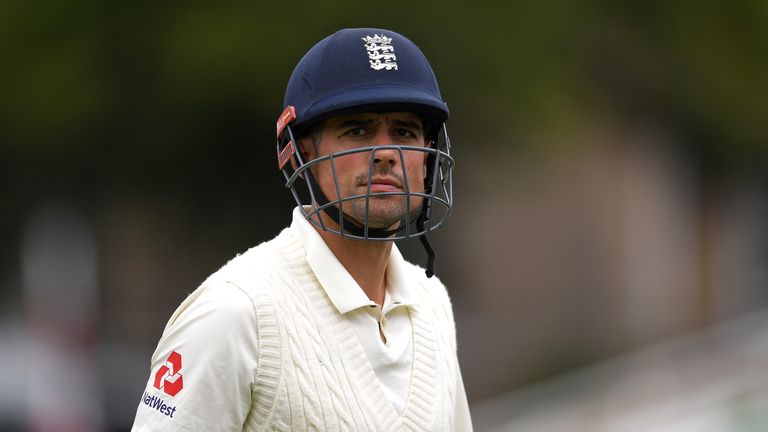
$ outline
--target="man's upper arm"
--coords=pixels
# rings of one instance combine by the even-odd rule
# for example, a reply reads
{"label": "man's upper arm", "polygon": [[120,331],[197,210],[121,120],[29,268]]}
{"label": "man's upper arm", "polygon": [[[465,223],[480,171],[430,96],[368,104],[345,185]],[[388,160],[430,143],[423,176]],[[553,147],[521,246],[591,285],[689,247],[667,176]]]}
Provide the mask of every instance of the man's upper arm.
{"label": "man's upper arm", "polygon": [[220,282],[208,284],[198,289],[203,291],[189,304],[181,304],[185,309],[167,326],[152,359],[152,369],[137,410],[133,431],[177,430],[240,431],[251,406],[251,391],[257,365],[258,341],[256,315],[251,298],[234,284]]}

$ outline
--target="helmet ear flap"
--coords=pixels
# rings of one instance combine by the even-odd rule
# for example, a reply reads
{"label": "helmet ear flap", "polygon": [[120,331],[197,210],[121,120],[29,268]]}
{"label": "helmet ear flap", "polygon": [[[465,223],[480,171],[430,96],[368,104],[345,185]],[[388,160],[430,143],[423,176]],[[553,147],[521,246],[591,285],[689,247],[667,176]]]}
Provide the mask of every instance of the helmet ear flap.
{"label": "helmet ear flap", "polygon": [[[434,186],[433,182],[435,179],[435,170],[440,169],[440,164],[442,164],[442,160],[438,161],[437,158],[440,153],[445,150],[445,145],[441,146],[440,135],[444,128],[444,123],[435,121],[424,117],[422,122],[426,139],[429,144],[429,147],[435,150],[435,152],[427,152],[424,183],[425,189],[425,194],[431,194]],[[447,139],[446,135],[443,139]]]}
{"label": "helmet ear flap", "polygon": [[[434,176],[435,166],[435,161],[436,157],[433,153],[429,153],[426,158],[426,166],[424,182],[424,194],[431,194],[432,192]],[[434,140],[433,145],[434,147]]]}
{"label": "helmet ear flap", "polygon": [[437,143],[442,123],[431,118],[425,115],[421,115],[422,127],[425,139],[429,142],[431,142],[433,148]]}

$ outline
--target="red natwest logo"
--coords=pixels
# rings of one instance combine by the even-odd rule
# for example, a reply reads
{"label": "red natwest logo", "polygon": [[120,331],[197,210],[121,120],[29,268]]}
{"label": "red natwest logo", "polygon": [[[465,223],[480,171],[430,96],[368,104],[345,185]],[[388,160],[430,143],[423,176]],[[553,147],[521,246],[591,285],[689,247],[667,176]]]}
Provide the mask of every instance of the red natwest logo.
{"label": "red natwest logo", "polygon": [[170,396],[174,396],[182,390],[183,386],[183,377],[179,372],[182,367],[182,358],[180,354],[174,351],[169,356],[165,363],[165,365],[161,366],[155,376],[154,387],[164,392]]}

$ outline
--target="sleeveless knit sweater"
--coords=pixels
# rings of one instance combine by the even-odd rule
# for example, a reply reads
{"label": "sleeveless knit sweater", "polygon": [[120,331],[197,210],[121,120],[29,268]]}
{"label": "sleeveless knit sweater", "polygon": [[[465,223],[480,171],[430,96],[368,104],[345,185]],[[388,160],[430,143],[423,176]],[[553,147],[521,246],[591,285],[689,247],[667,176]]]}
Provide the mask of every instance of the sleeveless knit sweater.
{"label": "sleeveless knit sweater", "polygon": [[[134,430],[228,430],[271,431],[451,431],[457,388],[458,364],[456,354],[455,330],[450,302],[444,286],[435,277],[428,279],[421,268],[404,262],[413,284],[409,289],[418,297],[417,305],[410,311],[413,333],[413,367],[405,414],[400,417],[387,397],[349,323],[332,304],[307,262],[305,247],[292,229],[286,228],[277,237],[238,256],[210,277],[182,303],[170,319],[153,356],[152,372],[143,404],[139,405]],[[172,352],[179,352],[186,362],[178,373],[184,376],[184,389],[172,398],[151,385],[156,372],[164,366]],[[168,407],[165,411],[153,406],[154,397],[161,398]],[[158,415],[171,409],[173,404],[173,415]],[[211,424],[211,415],[218,420]]]}

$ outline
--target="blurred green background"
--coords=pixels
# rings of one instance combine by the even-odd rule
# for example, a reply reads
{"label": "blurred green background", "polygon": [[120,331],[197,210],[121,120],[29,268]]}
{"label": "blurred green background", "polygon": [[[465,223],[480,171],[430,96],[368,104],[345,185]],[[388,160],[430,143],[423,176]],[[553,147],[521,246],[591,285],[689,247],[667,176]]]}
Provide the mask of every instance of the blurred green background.
{"label": "blurred green background", "polygon": [[[288,223],[293,203],[275,164],[274,122],[282,110],[282,94],[293,66],[315,42],[343,27],[388,27],[411,38],[429,57],[452,113],[449,123],[455,159],[456,208],[445,229],[436,234],[437,272],[453,295],[466,388],[473,405],[586,365],[768,307],[768,177],[768,2],[757,0],[722,2],[657,1],[387,2],[170,2],[26,1],[0,2],[0,313],[0,430],[129,430],[149,369],[149,358],[166,320],[186,294],[235,254],[274,236]],[[406,243],[402,247],[415,262],[424,262],[419,248]]]}

